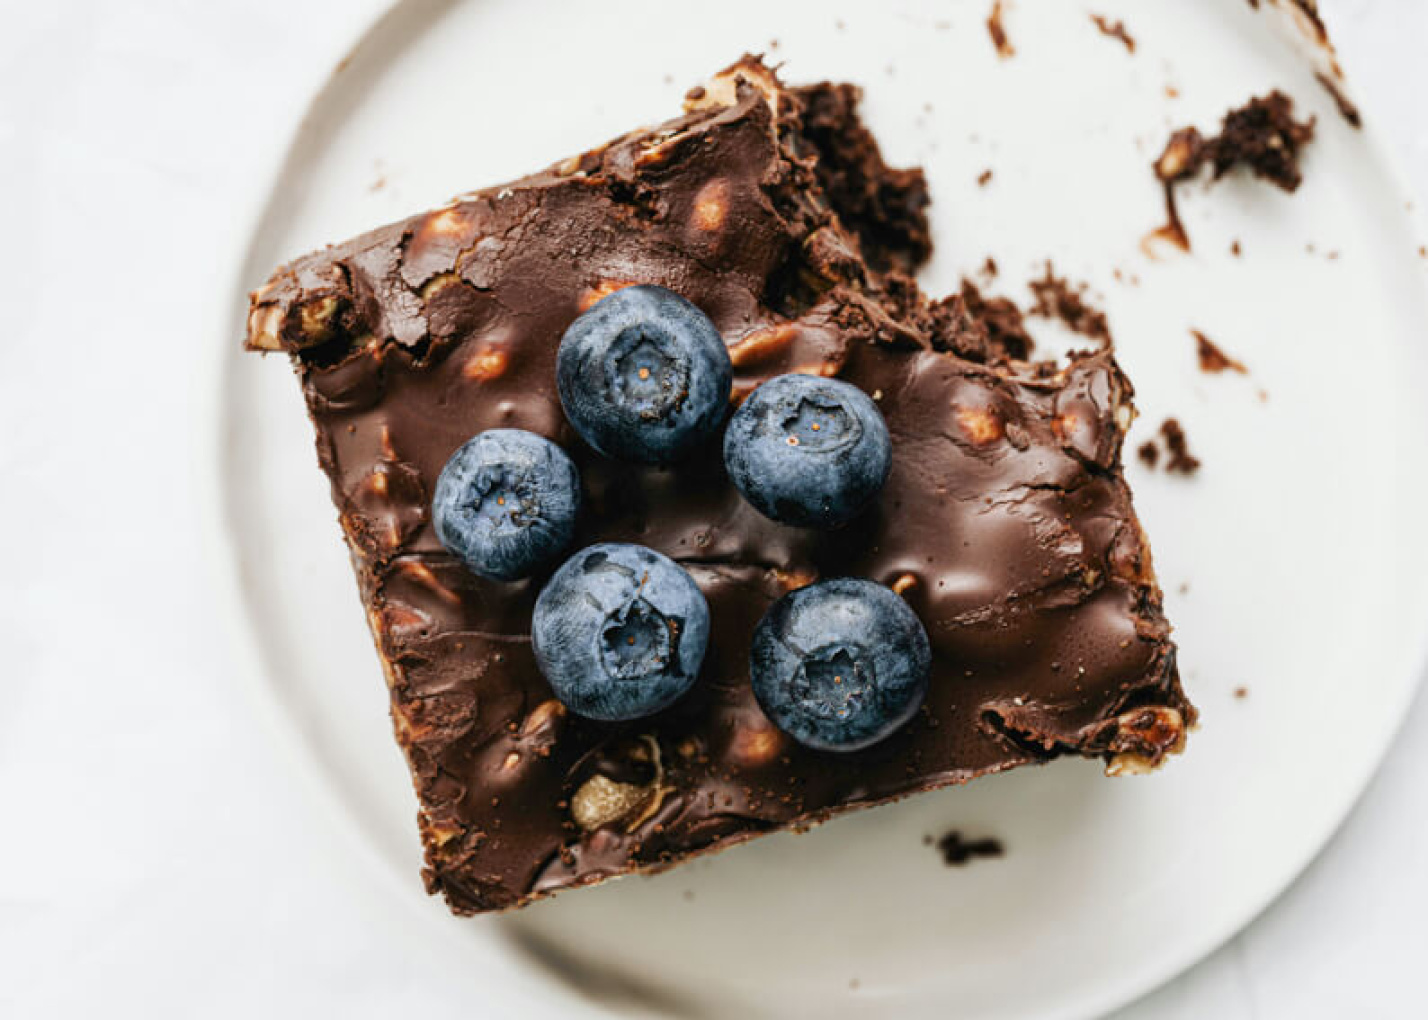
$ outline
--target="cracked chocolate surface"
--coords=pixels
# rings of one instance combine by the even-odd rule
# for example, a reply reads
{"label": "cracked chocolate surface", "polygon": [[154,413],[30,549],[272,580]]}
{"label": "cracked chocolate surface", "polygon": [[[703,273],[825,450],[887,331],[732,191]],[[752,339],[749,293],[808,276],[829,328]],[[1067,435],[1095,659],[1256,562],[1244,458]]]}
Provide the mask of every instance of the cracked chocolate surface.
{"label": "cracked chocolate surface", "polygon": [[[836,84],[789,90],[748,57],[690,96],[685,117],[618,140],[520,181],[479,192],[283,266],[252,298],[248,346],[292,354],[388,680],[394,726],[414,773],[429,885],[460,914],[508,908],[560,889],[676,863],[690,855],[871,804],[1068,753],[1105,757],[1116,772],[1148,768],[1179,747],[1195,712],[1183,695],[1148,551],[1119,467],[1131,391],[1108,349],[1078,355],[1063,368],[1025,363],[1027,337],[978,297],[928,302],[907,274],[929,255],[922,174],[886,168],[856,114],[857,92]],[[845,529],[827,534],[778,526],[746,505],[725,476],[717,443],[670,469],[617,463],[592,453],[562,418],[553,367],[559,336],[582,309],[614,288],[638,281],[671,287],[708,313],[731,347],[737,402],[765,378],[792,370],[838,375],[876,399],[894,438],[893,472],[875,508]],[[473,433],[496,426],[525,428],[558,441],[580,466],[586,498],[575,547],[598,541],[642,542],[682,562],[705,591],[713,620],[708,655],[695,692],[658,716],[625,724],[592,723],[564,711],[536,669],[528,636],[532,605],[544,577],[504,585],[472,576],[435,540],[427,503],[444,460]],[[793,587],[838,574],[871,577],[896,589],[924,620],[935,651],[930,697],[917,718],[883,744],[846,756],[804,750],[771,726],[754,701],[746,668],[752,631],[767,605]]]}

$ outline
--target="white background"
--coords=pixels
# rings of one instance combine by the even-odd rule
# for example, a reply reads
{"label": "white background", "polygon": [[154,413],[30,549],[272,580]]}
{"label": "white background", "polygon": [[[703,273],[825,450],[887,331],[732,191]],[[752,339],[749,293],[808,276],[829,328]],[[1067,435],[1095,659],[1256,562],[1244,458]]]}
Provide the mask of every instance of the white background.
{"label": "white background", "polygon": [[[451,978],[459,958],[411,951],[401,929],[419,920],[389,899],[337,837],[320,801],[294,782],[223,657],[226,621],[214,617],[199,494],[210,478],[204,429],[214,394],[202,366],[239,241],[268,172],[275,138],[326,74],[334,27],[364,20],[380,0],[152,0],[146,3],[2,0],[0,13],[0,491],[0,1016],[495,1016]],[[1118,1016],[1128,1019],[1422,1016],[1421,968],[1428,955],[1428,704],[1420,698],[1382,772],[1333,844],[1281,901],[1232,943],[1187,975]],[[1421,193],[1428,182],[1428,5],[1418,0],[1322,0],[1354,87],[1375,121],[1403,124],[1397,147]]]}

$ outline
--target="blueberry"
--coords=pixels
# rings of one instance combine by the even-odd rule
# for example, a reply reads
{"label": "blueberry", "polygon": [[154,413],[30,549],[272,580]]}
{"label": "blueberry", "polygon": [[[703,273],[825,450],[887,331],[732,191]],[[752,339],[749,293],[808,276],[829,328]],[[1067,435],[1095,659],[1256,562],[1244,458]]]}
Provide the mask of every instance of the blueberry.
{"label": "blueberry", "polygon": [[768,718],[806,747],[830,751],[854,751],[879,742],[904,725],[925,701],[931,657],[929,639],[915,612],[890,589],[865,579],[843,578],[820,582],[785,595],[772,605],[756,628],[751,653],[752,690]]}
{"label": "blueberry", "polygon": [[843,381],[816,376],[795,374],[776,377],[758,387],[732,418],[724,438],[724,459],[730,477],[746,499],[765,516],[782,523],[804,527],[831,528],[849,521],[869,505],[884,485],[891,465],[891,442],[885,422],[873,401],[858,388]]}
{"label": "blueberry", "polygon": [[576,319],[563,335],[557,356],[557,386],[566,415],[579,434],[598,451],[615,459],[660,464],[673,462],[713,436],[723,421],[732,386],[732,365],[720,334],[705,314],[676,293],[657,286],[643,285],[624,288],[606,297]]}
{"label": "blueberry", "polygon": [[558,699],[577,714],[604,721],[635,719],[658,712],[686,693],[695,682],[704,656],[709,632],[709,614],[706,599],[688,572],[664,555],[639,545],[606,542],[581,550],[560,567],[537,598],[532,625],[533,649],[539,666]]}
{"label": "blueberry", "polygon": [[507,581],[530,575],[562,552],[571,541],[580,501],[580,479],[573,462],[558,446],[543,437],[520,429],[494,429],[479,433],[456,451],[443,468],[437,482],[432,505],[433,524],[440,542],[476,574],[494,580]]}

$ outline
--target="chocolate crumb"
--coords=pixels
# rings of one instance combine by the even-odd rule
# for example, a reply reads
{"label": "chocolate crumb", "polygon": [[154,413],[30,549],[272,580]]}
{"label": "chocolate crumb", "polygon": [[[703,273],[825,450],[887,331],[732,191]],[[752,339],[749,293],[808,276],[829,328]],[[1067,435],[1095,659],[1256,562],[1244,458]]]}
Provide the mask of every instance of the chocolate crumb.
{"label": "chocolate crumb", "polygon": [[992,180],[993,175],[993,171],[990,167],[981,172],[977,178],[977,185],[984,187]]}
{"label": "chocolate crumb", "polygon": [[1249,692],[1247,686],[1238,686],[1233,690],[1233,695],[1236,699],[1243,700],[1248,696]]}
{"label": "chocolate crumb", "polygon": [[1176,418],[1167,418],[1162,424],[1160,431],[1164,439],[1168,455],[1166,469],[1167,473],[1193,475],[1201,466],[1201,461],[1190,453],[1186,435],[1183,428]]}
{"label": "chocolate crumb", "polygon": [[1202,372],[1216,374],[1229,370],[1244,374],[1249,373],[1244,364],[1228,355],[1200,330],[1192,328],[1190,332],[1196,341],[1199,366]]}
{"label": "chocolate crumb", "polygon": [[1190,475],[1196,472],[1201,465],[1200,461],[1190,453],[1184,430],[1176,418],[1167,418],[1162,424],[1157,435],[1141,444],[1137,450],[1138,457],[1149,468],[1153,469],[1159,464],[1162,451],[1157,441],[1162,442],[1167,458],[1164,469],[1169,473]]}
{"label": "chocolate crumb", "polygon": [[1111,335],[1106,315],[1092,306],[1084,299],[1087,287],[1084,283],[1073,286],[1065,279],[1056,276],[1051,263],[1047,262],[1044,276],[1029,283],[1035,301],[1027,313],[1039,317],[1059,320],[1072,331],[1109,346],[1111,342]]}
{"label": "chocolate crumb", "polygon": [[1206,142],[1206,155],[1214,170],[1214,178],[1219,179],[1237,165],[1245,165],[1256,176],[1269,181],[1287,192],[1294,192],[1303,180],[1298,161],[1300,151],[1314,138],[1315,118],[1302,122],[1294,120],[1294,101],[1278,89],[1266,96],[1254,98],[1243,107],[1229,112],[1224,118],[1220,135]]}
{"label": "chocolate crumb", "polygon": [[1320,70],[1315,76],[1322,86],[1328,91],[1340,113],[1351,126],[1357,129],[1362,127],[1362,118],[1359,109],[1347,96],[1338,80]]}
{"label": "chocolate crumb", "polygon": [[1303,180],[1298,161],[1301,150],[1314,138],[1315,119],[1295,121],[1293,99],[1277,89],[1225,114],[1219,134],[1205,139],[1194,126],[1175,130],[1153,166],[1156,176],[1163,184],[1168,223],[1150,233],[1141,245],[1150,255],[1149,240],[1167,240],[1188,253],[1190,244],[1177,208],[1174,186],[1195,176],[1204,166],[1209,165],[1216,181],[1237,166],[1247,167],[1255,176],[1267,180],[1288,192],[1294,192]]}
{"label": "chocolate crumb", "polygon": [[1182,582],[1178,587],[1179,594],[1184,595],[1188,594],[1190,587],[1189,582]]}
{"label": "chocolate crumb", "polygon": [[378,192],[384,189],[389,181],[384,173],[380,173],[369,187],[369,192],[374,193]]}
{"label": "chocolate crumb", "polygon": [[959,296],[969,317],[985,329],[988,344],[994,349],[1004,352],[1006,357],[1026,361],[1034,347],[1034,340],[1025,327],[1023,313],[1016,303],[1005,297],[985,297],[973,282],[964,278]]}
{"label": "chocolate crumb", "polygon": [[1242,249],[1241,242],[1237,239],[1232,242],[1230,249],[1231,254],[1236,257],[1240,257],[1242,254]]}
{"label": "chocolate crumb", "polygon": [[996,838],[964,839],[959,830],[950,830],[936,840],[936,846],[947,866],[961,866],[977,858],[990,858],[1003,857],[1005,850],[1003,844]]}
{"label": "chocolate crumb", "polygon": [[1129,53],[1134,54],[1136,49],[1136,42],[1126,29],[1123,22],[1118,20],[1113,23],[1105,16],[1092,13],[1090,18],[1102,34],[1122,42]]}
{"label": "chocolate crumb", "polygon": [[1164,86],[1164,93],[1167,98],[1174,99],[1179,98],[1180,94],[1178,88],[1173,85],[1168,84]]}
{"label": "chocolate crumb", "polygon": [[999,275],[999,268],[995,259],[990,254],[985,259],[981,269],[981,274],[989,280],[993,280]]}
{"label": "chocolate crumb", "polygon": [[1004,0],[993,0],[991,12],[987,20],[987,28],[999,56],[1004,59],[1014,56],[1015,51],[1005,30],[1003,21],[1004,7]]}

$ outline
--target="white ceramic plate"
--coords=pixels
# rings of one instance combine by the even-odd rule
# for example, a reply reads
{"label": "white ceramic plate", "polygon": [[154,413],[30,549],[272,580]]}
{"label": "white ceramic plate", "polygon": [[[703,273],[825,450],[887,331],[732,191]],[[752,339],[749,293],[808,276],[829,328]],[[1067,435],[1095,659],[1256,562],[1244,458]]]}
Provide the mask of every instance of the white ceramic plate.
{"label": "white ceramic plate", "polygon": [[[1428,536],[1421,527],[1428,411],[1414,389],[1428,367],[1428,310],[1401,186],[1371,132],[1352,132],[1334,112],[1291,25],[1237,1],[1101,0],[1096,11],[1125,19],[1139,46],[1134,56],[1096,31],[1079,3],[1015,0],[1005,20],[1018,54],[999,61],[986,36],[987,0],[934,4],[733,0],[696,4],[476,1],[465,4],[406,2],[383,17],[311,106],[255,229],[240,290],[257,284],[280,260],[479,186],[498,182],[675,111],[683,89],[747,50],[767,50],[793,82],[832,76],[866,85],[866,113],[893,161],[927,167],[938,252],[923,281],[941,293],[992,254],[1004,270],[997,286],[1017,295],[1044,258],[1093,286],[1110,315],[1144,415],[1133,442],[1170,414],[1180,417],[1205,468],[1191,481],[1129,468],[1181,644],[1186,685],[1204,712],[1187,754],[1151,779],[1109,781],[1085,761],[1027,770],[849,817],[802,836],[782,835],[651,878],[608,884],[505,917],[453,922],[433,900],[414,915],[413,946],[461,946],[452,986],[487,1015],[1086,1017],[1121,1004],[1191,963],[1241,926],[1292,880],[1343,817],[1391,738],[1420,670],[1428,608]],[[402,895],[419,900],[415,801],[388,723],[386,698],[295,385],[282,362],[239,355],[231,345],[222,354],[225,512],[261,682],[311,765]],[[1278,85],[1321,118],[1297,196],[1235,176],[1182,202],[1196,254],[1150,261],[1137,244],[1162,215],[1149,164],[1173,125],[1212,127],[1226,108]],[[922,837],[951,828],[1002,839],[1007,857],[948,869]],[[1188,329],[1201,328],[1251,367],[1249,377],[1201,375]]]}

